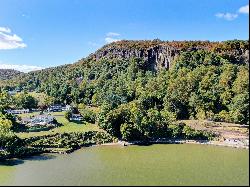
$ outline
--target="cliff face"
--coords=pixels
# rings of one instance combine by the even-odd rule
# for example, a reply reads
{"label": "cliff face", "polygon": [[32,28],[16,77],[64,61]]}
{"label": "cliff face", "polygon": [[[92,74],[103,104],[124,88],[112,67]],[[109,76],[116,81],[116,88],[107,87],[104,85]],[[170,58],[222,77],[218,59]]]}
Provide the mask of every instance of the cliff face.
{"label": "cliff face", "polygon": [[[15,70],[11,69],[0,69],[0,80],[5,80],[10,79],[14,77],[22,74],[22,72]],[[1,64],[0,67],[1,68]]]}
{"label": "cliff face", "polygon": [[88,59],[97,60],[104,58],[109,59],[118,58],[127,59],[135,57],[136,58],[140,58],[144,60],[151,68],[157,71],[162,68],[169,69],[174,59],[183,51],[193,51],[201,49],[208,50],[212,50],[217,53],[221,54],[222,56],[226,56],[235,63],[242,64],[249,64],[249,51],[248,47],[243,49],[241,48],[230,48],[225,50],[220,48],[220,45],[227,45],[219,42],[206,42],[206,41],[198,43],[199,42],[172,42],[152,41],[150,44],[149,41],[119,41],[121,42],[116,42],[105,46],[89,56]]}
{"label": "cliff face", "polygon": [[106,48],[103,50],[99,51],[93,55],[96,60],[98,60],[102,58],[109,58],[107,59],[119,58],[128,59],[134,57],[143,59],[146,63],[151,65],[155,70],[157,70],[161,68],[167,68],[167,70],[170,66],[172,61],[177,57],[180,52],[181,51],[173,47],[169,46],[157,45],[159,46],[151,47],[146,49],[142,49],[130,48],[132,49],[126,48],[117,48],[109,47],[111,48]]}

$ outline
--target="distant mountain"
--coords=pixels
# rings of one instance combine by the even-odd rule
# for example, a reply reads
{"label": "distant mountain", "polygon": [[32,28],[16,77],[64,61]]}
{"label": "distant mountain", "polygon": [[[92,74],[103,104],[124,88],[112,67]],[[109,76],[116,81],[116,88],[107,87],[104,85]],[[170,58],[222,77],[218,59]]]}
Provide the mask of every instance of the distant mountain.
{"label": "distant mountain", "polygon": [[24,74],[21,72],[16,70],[10,69],[0,69],[0,80],[6,80],[11,79],[19,75]]}

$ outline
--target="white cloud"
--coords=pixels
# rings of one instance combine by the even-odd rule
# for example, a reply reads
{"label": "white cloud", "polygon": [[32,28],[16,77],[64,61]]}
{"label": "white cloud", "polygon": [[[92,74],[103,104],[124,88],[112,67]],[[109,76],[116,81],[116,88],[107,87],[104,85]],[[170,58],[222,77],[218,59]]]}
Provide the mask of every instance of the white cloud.
{"label": "white cloud", "polygon": [[110,32],[105,35],[109,37],[116,36],[120,36],[120,34],[118,34],[120,33]]}
{"label": "white cloud", "polygon": [[27,73],[27,72],[39,70],[43,69],[44,68],[36,66],[24,65],[19,65],[7,64],[0,62],[0,69],[12,69]]}
{"label": "white cloud", "polygon": [[8,28],[4,27],[0,27],[0,32],[10,33],[12,31]]}
{"label": "white cloud", "polygon": [[115,42],[120,40],[118,39],[112,38],[110,37],[106,37],[105,40],[106,43],[110,43]]}
{"label": "white cloud", "polygon": [[12,34],[10,29],[5,27],[0,27],[0,50],[3,49],[9,49],[24,48],[28,46],[24,43],[23,42],[22,38],[21,38],[15,34]]}
{"label": "white cloud", "polygon": [[238,14],[226,13],[217,13],[215,16],[219,18],[222,18],[226,20],[231,21],[237,18],[238,16]]}
{"label": "white cloud", "polygon": [[249,5],[245,5],[247,6],[242,6],[238,11],[239,13],[248,14],[249,14]]}
{"label": "white cloud", "polygon": [[109,32],[105,34],[105,38],[99,43],[89,41],[88,44],[89,45],[93,46],[94,47],[101,47],[101,45],[102,47],[104,40],[106,44],[108,44],[114,42],[122,40],[118,37],[121,35],[121,34],[113,32]]}
{"label": "white cloud", "polygon": [[110,32],[106,34],[105,42],[108,43],[110,43],[115,42],[121,40],[117,37],[121,35],[119,33],[111,32]]}
{"label": "white cloud", "polygon": [[[214,15],[217,17],[220,18],[230,21],[231,21],[235,19],[239,16],[237,13],[218,13]],[[244,5],[246,6],[243,6],[238,9],[238,13],[245,14],[249,14],[249,5]]]}

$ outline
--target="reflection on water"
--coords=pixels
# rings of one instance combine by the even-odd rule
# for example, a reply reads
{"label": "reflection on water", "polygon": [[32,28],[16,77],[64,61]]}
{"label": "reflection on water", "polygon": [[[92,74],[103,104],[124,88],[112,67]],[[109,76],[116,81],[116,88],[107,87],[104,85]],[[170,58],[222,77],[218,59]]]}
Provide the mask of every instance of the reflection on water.
{"label": "reflection on water", "polygon": [[53,159],[57,157],[55,155],[43,154],[42,155],[32,156],[26,157],[22,159],[13,159],[2,161],[0,161],[0,167],[3,166],[13,166],[17,165],[22,164],[26,161],[43,161]]}
{"label": "reflection on water", "polygon": [[35,156],[24,158],[25,161],[42,161],[54,159],[56,158],[56,155],[44,154],[36,156]]}
{"label": "reflection on water", "polygon": [[23,164],[25,162],[23,160],[17,159],[10,159],[12,160],[0,161],[0,167],[3,166],[14,166],[19,164]]}
{"label": "reflection on water", "polygon": [[[11,185],[13,181],[15,181],[16,174],[18,174],[19,166],[18,168],[19,164],[22,169],[22,164],[25,164],[25,162],[36,161],[43,161],[50,160],[56,158],[56,156],[55,155],[43,154],[42,155],[32,156],[21,159],[12,159],[4,161],[0,161],[0,185]],[[21,172],[25,172],[25,170]],[[18,183],[17,185],[19,185]]]}
{"label": "reflection on water", "polygon": [[247,185],[249,182],[249,171],[248,150],[237,149],[202,145],[189,145],[185,144],[173,145],[174,144],[166,145],[159,144],[150,146],[129,146],[125,147],[117,146],[106,146],[85,148],[68,155],[42,155],[24,159],[23,163],[11,164],[0,165],[0,185]]}

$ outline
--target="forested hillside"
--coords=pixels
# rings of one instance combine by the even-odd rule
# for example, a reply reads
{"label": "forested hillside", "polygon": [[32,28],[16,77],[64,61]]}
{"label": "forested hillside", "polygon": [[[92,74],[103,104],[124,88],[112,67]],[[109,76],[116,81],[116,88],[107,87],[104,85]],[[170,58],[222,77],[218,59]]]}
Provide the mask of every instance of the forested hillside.
{"label": "forested hillside", "polygon": [[16,70],[10,69],[1,69],[1,64],[0,67],[0,80],[5,80],[10,79],[18,75],[23,74],[21,72]]}
{"label": "forested hillside", "polygon": [[11,90],[16,88],[29,91],[43,92],[55,98],[55,102],[61,102],[90,105],[100,107],[102,111],[99,116],[99,125],[113,135],[126,137],[126,138],[143,136],[158,137],[160,133],[164,131],[165,125],[176,119],[208,119],[216,121],[234,122],[244,124],[249,124],[249,42],[236,40],[223,42],[195,41],[175,42],[165,42],[158,40],[151,41],[120,41],[107,45],[88,57],[79,61],[75,64],[56,67],[21,75],[10,80],[1,81],[0,86],[4,89]]}

